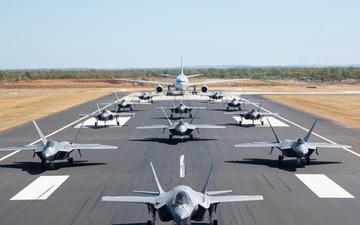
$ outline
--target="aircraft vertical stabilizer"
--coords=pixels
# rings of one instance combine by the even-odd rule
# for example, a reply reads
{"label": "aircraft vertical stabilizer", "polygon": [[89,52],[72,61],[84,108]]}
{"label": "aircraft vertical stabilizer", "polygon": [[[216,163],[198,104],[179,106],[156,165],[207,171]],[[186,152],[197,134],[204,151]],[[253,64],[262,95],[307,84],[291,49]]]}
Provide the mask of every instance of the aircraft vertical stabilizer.
{"label": "aircraft vertical stabilizer", "polygon": [[212,162],[212,165],[208,176],[204,186],[201,191],[201,193],[206,194],[208,184],[210,177],[211,176],[214,165],[214,162]]}
{"label": "aircraft vertical stabilizer", "polygon": [[308,133],[304,138],[304,141],[307,142],[316,124],[317,120],[317,118],[314,123]]}
{"label": "aircraft vertical stabilizer", "polygon": [[47,141],[46,137],[44,135],[34,120],[33,121],[33,122],[39,135],[40,136],[42,141],[45,146],[47,142]]}
{"label": "aircraft vertical stabilizer", "polygon": [[158,180],[156,173],[152,164],[151,162],[150,164],[154,175],[158,188],[160,194],[164,193],[164,191],[161,186]]}

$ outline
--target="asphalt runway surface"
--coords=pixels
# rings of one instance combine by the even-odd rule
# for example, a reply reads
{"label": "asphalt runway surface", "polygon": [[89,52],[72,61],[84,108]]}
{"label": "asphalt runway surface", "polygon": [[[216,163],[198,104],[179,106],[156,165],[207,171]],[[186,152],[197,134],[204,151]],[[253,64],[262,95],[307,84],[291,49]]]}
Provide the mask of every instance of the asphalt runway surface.
{"label": "asphalt runway surface", "polygon": [[[212,162],[216,162],[208,188],[209,191],[232,189],[234,195],[263,195],[264,201],[229,203],[220,203],[214,218],[221,224],[264,224],[268,225],[311,224],[359,224],[360,200],[360,157],[343,149],[319,149],[319,155],[313,154],[310,164],[296,169],[296,159],[286,157],[279,167],[277,160],[280,151],[276,149],[269,156],[270,148],[234,148],[235,144],[257,141],[276,141],[269,126],[239,126],[232,115],[224,115],[226,107],[222,103],[214,104],[207,104],[208,97],[191,102],[191,106],[207,106],[206,111],[200,110],[193,123],[223,125],[227,129],[200,130],[200,134],[194,132],[194,141],[185,136],[183,141],[176,137],[169,143],[167,130],[164,134],[162,129],[146,130],[135,129],[138,125],[167,124],[164,114],[155,107],[173,105],[165,96],[162,101],[154,101],[154,105],[139,105],[134,108],[135,118],[131,118],[121,127],[103,127],[82,129],[75,143],[99,143],[119,146],[118,150],[82,150],[82,158],[74,150],[74,166],[70,167],[67,161],[55,161],[55,170],[50,170],[49,163],[42,169],[39,157],[32,158],[33,153],[29,151],[19,152],[0,161],[0,224],[107,224],[126,225],[145,224],[151,217],[145,204],[136,204],[101,202],[101,196],[128,195],[135,195],[132,190],[157,191],[157,187],[151,171],[150,162],[152,162],[163,189],[167,191],[180,184],[188,185],[195,190],[200,191],[204,184]],[[296,125],[309,129],[316,118],[320,118],[313,132],[333,142],[351,145],[354,153],[360,154],[359,143],[360,131],[351,127],[266,99],[259,95],[246,95],[245,99],[256,102],[261,102],[264,109],[280,114],[274,118],[289,126],[273,126],[280,139],[303,137],[308,133]],[[77,106],[65,111],[36,120],[45,135],[58,130],[71,123],[71,125],[47,138],[58,141],[65,140],[72,141],[79,130],[74,127],[82,122],[72,123],[79,119],[79,114],[96,111],[96,102],[110,102],[114,100],[113,93],[108,96]],[[37,179],[61,175],[67,177],[45,200],[10,200]],[[0,147],[16,146],[28,144],[40,139],[32,123],[27,124],[0,133]],[[300,179],[298,175],[323,175],[352,197],[321,197]],[[180,158],[184,154],[185,178],[180,178]],[[308,141],[327,142],[313,134]],[[0,159],[12,152],[0,152]],[[195,224],[207,224],[209,219],[206,215],[204,222]],[[332,184],[326,184],[325,189],[332,189]],[[172,224],[162,222],[157,218],[157,224]]]}

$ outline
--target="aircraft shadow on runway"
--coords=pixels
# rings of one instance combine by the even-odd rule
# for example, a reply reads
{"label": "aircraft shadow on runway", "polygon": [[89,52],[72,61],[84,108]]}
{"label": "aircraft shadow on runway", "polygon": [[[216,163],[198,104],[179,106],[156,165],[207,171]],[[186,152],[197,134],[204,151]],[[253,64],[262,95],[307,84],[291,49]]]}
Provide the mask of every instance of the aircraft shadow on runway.
{"label": "aircraft shadow on runway", "polygon": [[79,161],[74,160],[74,162],[73,166],[70,166],[68,162],[64,161],[65,162],[55,162],[54,165],[54,169],[50,169],[49,163],[46,163],[44,167],[41,167],[41,163],[39,162],[15,162],[11,164],[8,164],[0,165],[0,168],[7,168],[20,169],[32,175],[36,175],[41,174],[47,171],[54,171],[58,170],[62,168],[73,167],[94,166],[101,165],[105,165],[108,163],[88,163],[88,161],[87,160],[83,160]]}
{"label": "aircraft shadow on runway", "polygon": [[155,142],[162,143],[170,145],[176,145],[180,143],[192,142],[203,141],[214,141],[218,139],[211,139],[197,138],[195,136],[193,140],[190,140],[190,138],[183,138],[183,140],[182,140],[179,138],[173,138],[170,142],[168,138],[154,138],[136,139],[129,139],[129,141],[133,141],[138,142],[138,141],[149,142]]}
{"label": "aircraft shadow on runway", "polygon": [[[191,118],[187,115],[186,116],[182,116],[169,118],[171,120],[178,120],[182,119],[186,121],[188,121],[189,119],[189,121],[193,119]],[[167,121],[167,118],[165,117],[155,117],[150,119],[157,119],[165,121]],[[194,118],[196,119],[195,120],[199,119],[202,117],[198,116]]]}
{"label": "aircraft shadow on runway", "polygon": [[97,130],[98,129],[111,128],[115,128],[113,127],[119,128],[127,126],[130,126],[126,124],[123,125],[119,125],[121,126],[115,125],[105,125],[107,126],[103,125],[99,125],[95,126],[96,125],[90,125],[84,126],[84,127]]}
{"label": "aircraft shadow on runway", "polygon": [[[115,225],[147,225],[147,223],[126,223],[124,224],[112,224]],[[209,225],[209,223],[193,223],[193,222],[190,224],[195,225]]]}
{"label": "aircraft shadow on runway", "polygon": [[[277,160],[271,159],[250,158],[245,158],[242,160],[224,161],[227,163],[249,164],[254,165],[260,165],[267,166],[271,168],[277,168],[286,171],[291,172],[295,172],[300,168],[296,168],[296,159],[287,159],[289,160],[284,159],[281,164],[282,165],[279,165]],[[309,165],[305,164],[305,159],[303,162],[302,168],[301,166],[300,169],[309,166],[323,165],[330,164],[338,164],[343,162],[325,161],[318,161],[315,159],[311,159],[311,161]]]}

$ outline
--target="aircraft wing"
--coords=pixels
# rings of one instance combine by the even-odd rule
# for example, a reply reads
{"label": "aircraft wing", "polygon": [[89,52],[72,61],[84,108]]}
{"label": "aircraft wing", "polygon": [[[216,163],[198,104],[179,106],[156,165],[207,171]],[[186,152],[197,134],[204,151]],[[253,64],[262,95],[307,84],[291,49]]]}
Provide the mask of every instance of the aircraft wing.
{"label": "aircraft wing", "polygon": [[226,202],[233,202],[248,201],[252,201],[263,200],[263,196],[261,195],[230,195],[228,196],[208,196],[208,197],[210,204]]}
{"label": "aircraft wing", "polygon": [[228,82],[234,81],[245,80],[249,80],[252,78],[246,78],[244,79],[237,79],[221,80],[211,81],[201,82],[189,84],[189,86],[192,86],[203,85],[215,83]]}
{"label": "aircraft wing", "polygon": [[126,116],[135,117],[135,113],[113,113],[113,114],[115,117]]}
{"label": "aircraft wing", "polygon": [[80,117],[89,116],[97,116],[99,114],[79,114]]}
{"label": "aircraft wing", "polygon": [[234,146],[236,147],[279,147],[280,145],[280,143],[278,142],[253,142],[252,143],[248,143],[238,144]]}
{"label": "aircraft wing", "polygon": [[158,197],[140,196],[103,196],[102,199],[102,201],[119,202],[135,203],[139,203],[150,204],[155,205],[157,198]]}
{"label": "aircraft wing", "polygon": [[161,108],[165,109],[166,110],[170,109],[174,109],[177,107],[156,107],[157,110],[161,110]]}
{"label": "aircraft wing", "polygon": [[87,150],[94,149],[116,149],[119,147],[110,145],[94,144],[82,144],[70,143],[66,146],[64,146],[64,148],[60,151],[64,151],[68,152],[71,151],[75,149]]}
{"label": "aircraft wing", "polygon": [[0,148],[0,151],[13,151],[17,150],[26,151],[32,150],[37,151],[41,151],[44,147],[44,145],[43,144],[39,144],[37,145],[33,145],[17,146],[2,148]]}
{"label": "aircraft wing", "polygon": [[224,114],[235,115],[244,116],[248,113],[247,112],[235,111],[233,112],[224,112]]}
{"label": "aircraft wing", "polygon": [[336,144],[329,143],[313,142],[306,142],[306,146],[310,149],[323,148],[350,148],[352,147],[348,145]]}
{"label": "aircraft wing", "polygon": [[113,76],[113,80],[117,80],[131,82],[145,83],[158,84],[170,86],[174,86],[174,84],[173,83],[165,82],[156,81],[140,80],[125,79],[123,78],[114,78]]}
{"label": "aircraft wing", "polygon": [[190,109],[199,109],[206,110],[206,107],[187,107]]}
{"label": "aircraft wing", "polygon": [[261,113],[260,111],[260,114],[262,117],[265,116],[277,115],[280,113]]}
{"label": "aircraft wing", "polygon": [[150,125],[148,126],[144,126],[136,127],[136,129],[164,129],[169,127],[169,125]]}
{"label": "aircraft wing", "polygon": [[204,124],[200,124],[198,125],[192,125],[189,127],[187,128],[190,129],[212,129],[221,128],[225,128],[225,126],[213,125]]}

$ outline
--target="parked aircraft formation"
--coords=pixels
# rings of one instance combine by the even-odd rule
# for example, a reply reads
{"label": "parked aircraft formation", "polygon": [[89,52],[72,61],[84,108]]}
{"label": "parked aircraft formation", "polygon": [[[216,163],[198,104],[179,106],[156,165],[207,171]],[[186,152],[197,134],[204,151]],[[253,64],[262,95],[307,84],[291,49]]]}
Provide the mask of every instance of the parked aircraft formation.
{"label": "parked aircraft formation", "polygon": [[[161,186],[152,163],[150,163],[157,187],[159,191],[134,191],[135,193],[149,195],[144,197],[140,196],[103,196],[102,201],[137,203],[145,204],[152,216],[151,220],[147,221],[148,225],[156,224],[156,213],[161,221],[173,221],[173,224],[181,225],[185,225],[191,224],[191,221],[203,221],[207,211],[210,225],[217,225],[218,221],[213,219],[213,216],[219,203],[226,202],[251,201],[263,200],[263,195],[229,195],[217,196],[217,195],[231,192],[231,190],[213,191],[208,191],[207,188],[214,164],[213,164],[203,187],[200,192],[194,191],[191,187],[183,185],[177,186],[166,193]],[[169,141],[172,141],[173,136],[179,136],[181,141],[185,135],[193,140],[193,134],[194,130],[205,129],[224,129],[226,126],[193,123],[200,109],[205,111],[205,107],[191,107],[180,102],[178,106],[174,104],[170,107],[165,106],[157,107],[157,109],[162,111],[166,118],[168,124],[140,126],[136,127],[138,129],[161,129],[169,131]],[[42,144],[0,148],[0,151],[21,150],[31,150],[40,158],[42,167],[48,160],[50,163],[50,168],[54,169],[54,161],[59,160],[67,160],[71,166],[75,163],[70,155],[76,149],[81,156],[81,149],[117,149],[117,146],[98,144],[78,144],[74,143],[80,133],[81,127],[73,141],[65,141],[59,142],[47,139],[41,131],[35,121],[33,121],[35,127],[41,139]],[[279,165],[285,157],[293,157],[297,159],[296,166],[302,166],[301,159],[305,159],[308,164],[310,163],[310,157],[314,151],[318,154],[318,148],[351,148],[351,146],[339,144],[312,142],[308,141],[317,121],[316,120],[304,138],[300,137],[293,140],[286,139],[280,140],[269,120],[267,120],[270,127],[274,134],[276,142],[257,142],[238,144],[233,147],[247,148],[254,147],[258,148],[263,147],[267,147],[271,148],[270,154],[276,146],[281,152],[278,159]],[[95,126],[97,126],[99,121],[103,121],[106,126],[106,121],[116,120],[117,125],[120,125],[118,118],[125,116],[135,117],[135,113],[128,113],[120,112],[121,109],[129,108],[131,111],[133,106],[137,104],[150,105],[153,103],[151,95],[146,93],[138,96],[140,100],[148,100],[145,102],[129,102],[119,98],[115,92],[116,101],[109,103],[99,103],[101,104],[114,105],[118,109],[114,112],[107,109],[100,109],[98,104],[98,110],[94,113],[82,114],[79,116],[86,117],[92,116],[96,118]],[[261,120],[260,124],[264,125],[263,117],[275,116],[279,113],[260,113],[261,103],[256,111],[255,109],[244,111],[242,107],[246,104],[259,104],[246,101],[234,99],[230,101],[223,100],[224,95],[222,91],[208,95],[209,100],[219,100],[227,105],[226,112],[230,108],[239,109],[239,111],[227,112],[225,114],[239,115],[241,119],[239,123],[241,125],[244,119],[252,120],[254,126],[254,120]],[[206,93],[208,89],[206,84],[220,82],[229,82],[229,80],[224,80],[189,84],[188,78],[201,75],[203,74],[184,75],[182,60],[181,61],[181,74],[176,77],[174,83],[158,82],[140,80],[114,79],[118,80],[136,82],[144,82],[157,84],[156,91],[161,93],[163,90],[162,84],[168,86],[168,92],[172,88],[184,94],[187,89],[193,87],[192,94],[197,94],[196,85],[202,85],[201,91]],[[182,116],[179,121],[172,121],[173,117],[173,113],[178,113]],[[186,122],[182,115],[189,113],[190,121]],[[170,119],[167,115],[165,110],[171,110]],[[193,116],[191,112],[196,108],[196,112]],[[172,75],[165,74],[163,75],[172,77]]]}

